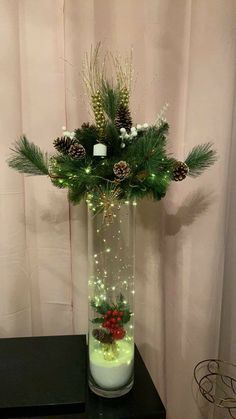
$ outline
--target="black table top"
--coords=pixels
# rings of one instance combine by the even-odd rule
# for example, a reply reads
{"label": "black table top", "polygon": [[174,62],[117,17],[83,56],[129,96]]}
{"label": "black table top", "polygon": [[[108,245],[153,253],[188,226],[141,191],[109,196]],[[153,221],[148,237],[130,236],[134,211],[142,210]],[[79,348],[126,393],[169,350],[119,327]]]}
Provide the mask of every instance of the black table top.
{"label": "black table top", "polygon": [[87,351],[85,335],[35,337],[0,339],[0,417],[42,417],[59,418],[76,419],[136,419],[146,418],[165,419],[165,410],[137,348],[135,356],[135,383],[133,388],[127,395],[114,399],[107,399],[96,396],[87,388],[86,365]]}
{"label": "black table top", "polygon": [[0,339],[0,416],[27,416],[40,414],[61,413],[74,411],[79,412],[83,412],[85,408],[86,386],[86,342],[85,335],[80,336],[65,336],[18,338]]}

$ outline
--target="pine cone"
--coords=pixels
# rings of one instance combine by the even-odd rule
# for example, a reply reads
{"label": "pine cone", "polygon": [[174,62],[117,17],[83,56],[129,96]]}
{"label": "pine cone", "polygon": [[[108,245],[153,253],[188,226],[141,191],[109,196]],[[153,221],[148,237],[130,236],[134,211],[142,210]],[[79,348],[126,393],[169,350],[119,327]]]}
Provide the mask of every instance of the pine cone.
{"label": "pine cone", "polygon": [[74,145],[74,140],[69,137],[63,137],[59,138],[58,136],[58,138],[54,140],[53,144],[57,151],[63,154],[68,154],[70,148],[73,143]]}
{"label": "pine cone", "polygon": [[130,130],[132,126],[132,120],[130,112],[128,106],[127,106],[122,103],[121,103],[118,109],[116,118],[115,123],[116,127],[119,132],[121,128],[125,128],[127,132],[130,132]]}
{"label": "pine cone", "polygon": [[173,173],[173,180],[176,181],[181,181],[185,179],[189,171],[189,169],[186,163],[178,161],[175,166]]}
{"label": "pine cone", "polygon": [[81,128],[84,129],[90,128],[90,126],[91,126],[89,122],[84,123],[86,122],[82,123]]}
{"label": "pine cone", "polygon": [[129,176],[131,171],[128,163],[124,161],[117,162],[119,163],[114,164],[113,171],[116,177],[121,181],[128,177]]}
{"label": "pine cone", "polygon": [[75,144],[72,144],[69,150],[68,155],[72,158],[77,159],[81,159],[85,158],[86,154],[86,150],[85,149],[82,145],[77,142],[73,143]]}
{"label": "pine cone", "polygon": [[107,344],[111,344],[113,341],[113,339],[110,333],[108,333],[103,329],[94,329],[92,333],[92,334],[94,338],[102,343]]}

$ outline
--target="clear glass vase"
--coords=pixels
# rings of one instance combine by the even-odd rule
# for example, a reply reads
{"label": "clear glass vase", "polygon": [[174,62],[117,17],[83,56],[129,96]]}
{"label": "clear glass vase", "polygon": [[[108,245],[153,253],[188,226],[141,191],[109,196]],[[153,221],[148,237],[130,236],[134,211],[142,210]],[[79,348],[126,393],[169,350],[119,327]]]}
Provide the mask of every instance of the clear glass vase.
{"label": "clear glass vase", "polygon": [[88,209],[89,215],[88,241],[89,261],[89,386],[94,393],[104,397],[118,397],[125,394],[131,389],[133,384],[134,352],[134,250],[135,224],[135,205],[128,202],[124,204],[110,206],[109,211],[103,211],[94,215],[91,208]]}

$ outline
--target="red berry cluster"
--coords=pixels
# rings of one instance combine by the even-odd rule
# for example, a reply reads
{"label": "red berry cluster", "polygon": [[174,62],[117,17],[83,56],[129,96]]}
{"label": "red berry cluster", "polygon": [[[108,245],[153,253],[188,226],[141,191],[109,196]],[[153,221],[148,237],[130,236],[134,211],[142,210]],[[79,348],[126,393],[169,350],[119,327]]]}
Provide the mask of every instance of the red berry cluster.
{"label": "red berry cluster", "polygon": [[120,340],[124,338],[126,332],[125,331],[122,324],[122,318],[124,314],[124,312],[123,311],[113,310],[108,310],[106,314],[104,316],[104,321],[102,325],[103,327],[108,329],[114,340]]}

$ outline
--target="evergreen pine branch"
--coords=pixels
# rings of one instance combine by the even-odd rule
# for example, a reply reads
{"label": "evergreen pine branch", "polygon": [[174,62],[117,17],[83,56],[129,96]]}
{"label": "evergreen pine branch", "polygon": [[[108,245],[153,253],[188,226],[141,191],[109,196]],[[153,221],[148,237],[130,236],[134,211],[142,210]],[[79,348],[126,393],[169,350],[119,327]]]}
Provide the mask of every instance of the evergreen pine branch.
{"label": "evergreen pine branch", "polygon": [[205,143],[207,144],[198,145],[194,147],[187,157],[185,161],[189,169],[189,171],[188,175],[192,177],[196,177],[202,174],[202,172],[208,168],[215,163],[217,159],[217,155],[215,150],[212,149],[212,144],[210,143]]}
{"label": "evergreen pine branch", "polygon": [[168,124],[164,124],[160,128],[154,127],[156,126],[150,128],[143,134],[141,138],[134,140],[131,146],[127,147],[127,151],[124,160],[131,162],[132,166],[136,168],[135,171],[135,175],[142,170],[146,170],[151,173],[153,172],[155,173],[163,164],[163,160],[165,157],[166,137],[166,133],[168,132]]}
{"label": "evergreen pine branch", "polygon": [[16,142],[14,150],[12,148],[12,156],[8,160],[8,165],[12,168],[22,173],[30,175],[48,175],[49,173],[48,165],[49,165],[47,153],[42,152],[40,148],[34,144],[29,142],[24,135]]}
{"label": "evergreen pine branch", "polygon": [[106,136],[105,141],[108,147],[108,152],[109,156],[113,157],[114,155],[117,159],[120,156],[122,151],[121,146],[121,140],[117,131],[116,127],[113,122],[108,122],[106,126],[105,135]]}
{"label": "evergreen pine branch", "polygon": [[85,148],[87,155],[93,156],[93,147],[98,141],[99,136],[99,132],[96,126],[95,125],[83,124],[80,128],[75,130],[75,137],[79,142]]}
{"label": "evergreen pine branch", "polygon": [[77,186],[73,187],[68,190],[68,199],[72,204],[76,205],[80,203],[81,201],[85,196],[87,191],[86,184],[85,185],[84,183]]}
{"label": "evergreen pine branch", "polygon": [[103,109],[110,121],[114,123],[117,113],[120,102],[120,92],[118,88],[113,88],[108,82],[104,81],[103,81],[102,85],[101,94],[102,105]]}
{"label": "evergreen pine branch", "polygon": [[171,171],[168,172],[170,173],[161,173],[155,172],[157,173],[152,173],[146,180],[145,178],[144,185],[148,187],[148,191],[150,191],[151,195],[154,200],[158,200],[162,199],[165,195],[168,187],[171,182],[172,178],[171,175]]}
{"label": "evergreen pine branch", "polygon": [[86,169],[92,167],[92,162],[91,158],[79,159],[74,159],[67,155],[57,154],[59,155],[56,155],[52,156],[51,161],[55,160],[56,164],[55,171],[58,167],[61,176],[67,176],[71,174],[80,174],[80,178],[86,177],[87,179],[87,174]]}

